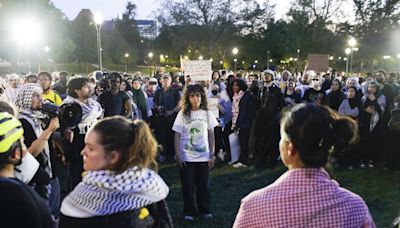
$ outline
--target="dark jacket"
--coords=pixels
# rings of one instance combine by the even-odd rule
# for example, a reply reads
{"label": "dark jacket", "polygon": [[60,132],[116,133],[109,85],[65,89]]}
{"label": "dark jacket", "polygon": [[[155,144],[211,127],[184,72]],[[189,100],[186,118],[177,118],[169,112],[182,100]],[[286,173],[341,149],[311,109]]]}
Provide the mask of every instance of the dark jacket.
{"label": "dark jacket", "polygon": [[143,218],[139,218],[141,213],[140,210],[135,210],[122,212],[106,216],[100,216],[88,218],[75,218],[62,215],[61,214],[59,227],[62,228],[151,228],[172,228],[173,226],[172,219],[167,205],[165,200],[150,205],[145,207],[148,209],[149,215]]}
{"label": "dark jacket", "polygon": [[241,99],[239,103],[239,113],[238,118],[236,122],[236,127],[239,128],[251,128],[252,122],[252,120],[256,111],[254,103],[254,100],[250,92],[246,91]]}
{"label": "dark jacket", "polygon": [[263,93],[258,95],[261,98],[260,103],[260,116],[263,116],[263,118],[269,118],[274,117],[279,114],[281,110],[284,106],[284,102],[283,95],[280,88],[275,84],[274,84],[269,87],[264,86],[261,92]]}
{"label": "dark jacket", "polygon": [[19,227],[42,228],[49,228],[54,226],[47,203],[26,184],[15,178],[10,178],[0,177],[0,213],[1,211],[0,227]]}

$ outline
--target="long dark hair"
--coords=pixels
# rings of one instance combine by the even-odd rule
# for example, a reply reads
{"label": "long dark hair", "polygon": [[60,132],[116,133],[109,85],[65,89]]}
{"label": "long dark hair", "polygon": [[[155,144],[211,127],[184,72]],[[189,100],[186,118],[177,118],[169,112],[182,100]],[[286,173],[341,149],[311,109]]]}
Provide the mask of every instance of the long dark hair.
{"label": "long dark hair", "polygon": [[335,147],[340,147],[349,143],[355,142],[357,138],[357,125],[355,121],[349,117],[341,116],[336,112],[329,108],[311,103],[307,103],[294,106],[285,113],[281,121],[281,127],[283,132],[287,135],[288,139],[293,143],[294,147],[298,152],[302,161],[306,167],[313,168],[319,168],[325,166],[327,163],[330,152],[334,152]]}
{"label": "long dark hair", "polygon": [[196,84],[194,85],[189,85],[185,88],[184,93],[184,94],[181,99],[180,103],[181,111],[182,109],[184,115],[188,117],[190,117],[191,109],[192,108],[191,105],[189,98],[192,93],[199,93],[201,96],[201,100],[200,109],[208,111],[208,106],[207,97],[204,91],[204,88],[200,85]]}
{"label": "long dark hair", "polygon": [[244,92],[246,92],[248,88],[248,86],[247,86],[245,81],[243,79],[237,78],[233,80],[232,85],[233,86],[236,82],[236,85],[240,88],[238,89]]}
{"label": "long dark hair", "polygon": [[124,89],[125,92],[130,91],[132,90],[132,86],[129,84],[127,80],[122,80],[121,83],[122,85],[122,82],[125,82],[126,86],[125,91]]}
{"label": "long dark hair", "polygon": [[375,88],[376,89],[375,96],[377,99],[381,94],[380,87],[377,81],[374,80],[374,81],[369,82],[367,85],[367,89],[366,94],[369,94],[368,87],[371,85],[373,85]]}

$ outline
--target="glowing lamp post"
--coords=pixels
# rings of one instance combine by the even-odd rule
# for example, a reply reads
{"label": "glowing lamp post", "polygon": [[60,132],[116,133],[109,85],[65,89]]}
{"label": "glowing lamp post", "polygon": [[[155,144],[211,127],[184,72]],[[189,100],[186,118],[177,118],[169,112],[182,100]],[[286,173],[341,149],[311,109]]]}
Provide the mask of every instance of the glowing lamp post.
{"label": "glowing lamp post", "polygon": [[353,60],[353,52],[357,43],[356,39],[353,37],[351,37],[348,41],[348,45],[350,46],[351,50],[350,55],[351,53],[350,60],[350,72],[352,72]]}
{"label": "glowing lamp post", "polygon": [[352,50],[350,48],[346,48],[345,51],[346,56],[347,54],[346,61],[346,76],[348,74],[349,62],[349,56],[351,52],[352,54]]}
{"label": "glowing lamp post", "polygon": [[[239,51],[238,48],[234,47],[236,48],[233,48],[232,53],[234,56],[235,57],[236,57],[236,55],[237,55]],[[237,59],[235,58],[234,60],[234,70],[236,73],[236,65]]]}
{"label": "glowing lamp post", "polygon": [[94,21],[97,33],[97,40],[98,58],[100,71],[104,70],[103,69],[102,62],[102,56],[101,39],[101,27],[104,20],[103,16],[98,12],[96,13],[95,13],[93,17],[93,21]]}
{"label": "glowing lamp post", "polygon": [[124,55],[126,59],[125,70],[126,73],[128,73],[128,65],[129,53],[125,53],[125,55]]}
{"label": "glowing lamp post", "polygon": [[12,22],[11,26],[11,30],[12,38],[17,41],[18,45],[27,49],[28,53],[28,64],[29,72],[31,72],[31,48],[34,43],[38,41],[41,34],[41,30],[39,25],[34,19],[30,18],[25,18],[23,19],[15,19],[13,24]]}
{"label": "glowing lamp post", "polygon": [[149,63],[149,74],[151,78],[152,67],[151,62],[151,61],[154,55],[152,52],[150,52],[148,53]]}

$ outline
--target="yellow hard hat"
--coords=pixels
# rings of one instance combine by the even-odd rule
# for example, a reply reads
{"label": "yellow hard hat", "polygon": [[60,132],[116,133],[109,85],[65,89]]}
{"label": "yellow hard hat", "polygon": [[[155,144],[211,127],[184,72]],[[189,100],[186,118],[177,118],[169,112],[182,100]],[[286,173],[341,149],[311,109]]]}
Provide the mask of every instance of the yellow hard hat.
{"label": "yellow hard hat", "polygon": [[22,137],[24,132],[20,121],[7,112],[0,112],[0,155],[8,152],[15,142],[16,142]]}

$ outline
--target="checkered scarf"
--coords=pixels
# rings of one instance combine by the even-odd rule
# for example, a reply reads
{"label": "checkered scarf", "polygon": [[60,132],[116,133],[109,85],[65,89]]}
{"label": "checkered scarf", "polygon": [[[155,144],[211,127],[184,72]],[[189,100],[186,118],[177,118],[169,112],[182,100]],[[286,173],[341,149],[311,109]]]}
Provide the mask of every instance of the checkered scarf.
{"label": "checkered scarf", "polygon": [[101,117],[103,111],[101,106],[98,102],[91,98],[87,99],[87,103],[85,103],[77,99],[70,96],[68,96],[63,102],[63,104],[73,103],[77,103],[81,106],[82,110],[82,114],[83,114],[81,122],[86,123],[92,123],[96,121],[97,119]]}
{"label": "checkered scarf", "polygon": [[[377,102],[381,109],[381,115],[375,110],[372,114],[370,124],[370,132],[372,132],[373,131],[375,127],[381,119],[383,114],[385,110],[386,104],[386,99],[384,95],[380,95],[377,99]],[[362,103],[364,104],[368,98],[368,93],[362,97]]]}
{"label": "checkered scarf", "polygon": [[27,83],[21,87],[16,100],[16,105],[18,108],[20,112],[24,112],[24,113],[28,112],[29,114],[33,114],[38,117],[43,117],[43,116],[40,112],[31,110],[33,94],[35,93],[42,94],[43,92],[42,88],[39,84],[35,83]]}
{"label": "checkered scarf", "polygon": [[65,215],[77,218],[85,218],[97,216],[101,216],[114,214],[120,212],[128,211],[140,208],[165,199],[169,192],[169,188],[163,180],[155,171],[145,168],[141,169],[135,166],[121,173],[116,173],[110,170],[90,171],[75,188],[64,200],[61,207],[61,212]]}
{"label": "checkered scarf", "polygon": [[[31,125],[34,131],[37,138],[39,138],[43,131],[41,124],[41,120],[46,116],[39,111],[33,110],[31,109],[32,103],[32,98],[34,93],[42,94],[43,91],[40,85],[35,83],[27,83],[21,87],[20,91],[17,97],[16,104],[19,110],[19,119],[24,119],[28,121]],[[44,161],[43,161],[45,168],[46,172],[52,177],[50,157],[50,152],[48,143],[46,142],[43,154],[42,152]]]}

